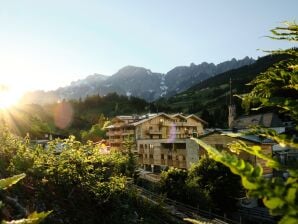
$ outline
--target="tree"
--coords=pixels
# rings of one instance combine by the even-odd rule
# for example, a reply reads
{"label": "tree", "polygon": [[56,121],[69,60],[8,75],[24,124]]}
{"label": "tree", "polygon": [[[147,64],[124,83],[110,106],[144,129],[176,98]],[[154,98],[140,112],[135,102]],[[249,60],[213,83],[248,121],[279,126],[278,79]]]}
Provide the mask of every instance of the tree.
{"label": "tree", "polygon": [[199,163],[195,165],[188,171],[176,168],[171,168],[167,171],[162,172],[160,185],[162,193],[166,193],[167,197],[177,200],[181,202],[195,206],[199,206],[206,209],[215,208],[219,208],[224,211],[229,211],[235,208],[236,202],[235,198],[238,197],[242,189],[240,183],[240,178],[230,172],[230,170],[221,164],[208,158],[202,158]]}
{"label": "tree", "polygon": [[131,137],[126,137],[128,138],[125,138],[123,143],[122,150],[121,150],[123,154],[128,156],[128,158],[126,170],[126,174],[131,177],[134,177],[135,172],[137,165],[137,161],[133,152],[133,150],[136,146],[135,147],[135,143]]}
{"label": "tree", "polygon": [[92,140],[90,141],[96,142],[98,141],[106,138],[106,128],[110,123],[104,116],[103,114],[100,114],[98,121],[98,123],[94,125],[92,125],[91,129],[88,131],[81,130],[81,139],[86,142],[88,140]]}
{"label": "tree", "polygon": [[[221,163],[230,168],[233,173],[239,175],[242,181],[242,185],[246,188],[249,196],[262,198],[265,206],[270,210],[271,214],[281,216],[280,224],[291,224],[298,223],[298,171],[297,166],[289,165],[283,165],[271,157],[263,154],[259,146],[249,146],[242,142],[237,142],[230,145],[230,150],[236,152],[243,151],[256,156],[266,161],[267,166],[280,171],[289,173],[289,177],[285,180],[281,177],[263,178],[263,171],[260,165],[254,166],[247,162],[237,157],[236,155],[218,151],[217,149],[206,144],[200,140],[196,140],[198,144],[205,148],[211,158]],[[243,102],[243,106],[247,109],[257,110],[261,108],[277,108],[279,112],[289,116],[296,122],[298,122],[298,53],[297,48],[282,50],[270,51],[271,54],[285,54],[289,56],[264,72],[259,75],[256,79],[248,84],[254,86],[250,93],[240,96]],[[271,139],[282,146],[287,146],[298,151],[298,144],[296,139],[290,134],[279,134],[273,130],[259,127],[255,127],[251,132],[257,135]],[[298,42],[298,24],[286,22],[283,26],[271,30],[273,36],[269,38],[279,40],[285,40],[293,42]],[[298,131],[298,126],[296,126],[294,131]]]}
{"label": "tree", "polygon": [[175,168],[171,168],[167,171],[162,172],[161,179],[161,190],[162,192],[167,194],[167,197],[180,201],[184,202],[187,197],[187,189],[186,182],[188,174],[187,171],[181,169]]}
{"label": "tree", "polygon": [[223,165],[211,159],[206,157],[201,159],[198,164],[195,165],[190,169],[188,179],[187,181],[188,185],[194,186],[202,190],[207,194],[211,201],[214,207],[219,208],[224,211],[230,211],[236,208],[236,200],[240,195],[242,191],[241,185],[239,177],[231,173],[229,169]]}

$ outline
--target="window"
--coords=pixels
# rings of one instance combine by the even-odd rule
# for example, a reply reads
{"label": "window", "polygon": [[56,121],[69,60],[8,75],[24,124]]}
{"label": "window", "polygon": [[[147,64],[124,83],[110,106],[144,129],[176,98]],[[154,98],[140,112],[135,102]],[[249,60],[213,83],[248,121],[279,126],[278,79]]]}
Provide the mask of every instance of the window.
{"label": "window", "polygon": [[164,154],[161,154],[161,159],[164,160]]}
{"label": "window", "polygon": [[150,154],[149,157],[151,159],[153,159],[153,154]]}
{"label": "window", "polygon": [[172,155],[168,155],[168,160],[172,160]]}

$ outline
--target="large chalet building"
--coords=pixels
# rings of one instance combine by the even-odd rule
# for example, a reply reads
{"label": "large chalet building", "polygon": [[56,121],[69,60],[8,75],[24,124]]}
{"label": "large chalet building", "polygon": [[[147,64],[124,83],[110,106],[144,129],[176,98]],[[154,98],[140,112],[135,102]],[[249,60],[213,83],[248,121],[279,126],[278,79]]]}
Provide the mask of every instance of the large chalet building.
{"label": "large chalet building", "polygon": [[203,127],[207,124],[205,121],[194,115],[185,116],[181,114],[170,115],[165,113],[159,113],[157,114],[150,114],[142,116],[117,116],[112,120],[112,124],[108,128],[107,126],[110,148],[121,149],[126,139],[129,138],[134,142],[133,152],[138,156],[138,163],[145,168],[153,170],[162,169],[169,166],[186,169],[190,167],[191,163],[196,163],[199,159],[198,145],[193,141],[188,138],[192,137],[196,137],[203,134]]}

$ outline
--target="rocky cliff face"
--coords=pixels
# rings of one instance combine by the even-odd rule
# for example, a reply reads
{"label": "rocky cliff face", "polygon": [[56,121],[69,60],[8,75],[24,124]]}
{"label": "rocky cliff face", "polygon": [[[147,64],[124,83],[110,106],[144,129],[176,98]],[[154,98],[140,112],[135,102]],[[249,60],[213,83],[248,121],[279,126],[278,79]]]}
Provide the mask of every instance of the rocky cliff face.
{"label": "rocky cliff face", "polygon": [[200,64],[196,65],[193,63],[189,66],[180,66],[173,69],[165,74],[155,73],[148,69],[140,67],[131,66],[127,66],[119,70],[118,72],[111,76],[107,76],[98,74],[91,75],[84,79],[72,82],[69,86],[58,88],[57,90],[45,92],[43,91],[39,91],[28,93],[24,96],[23,102],[30,103],[36,103],[41,104],[50,103],[58,100],[67,99],[83,99],[87,96],[96,95],[100,95],[102,96],[112,92],[115,92],[121,95],[140,97],[148,101],[152,101],[164,96],[171,96],[185,90],[198,83],[206,79],[226,71],[234,69],[250,64],[254,63],[254,59],[246,57],[240,60],[233,59],[216,65],[212,63],[208,63],[204,62]]}
{"label": "rocky cliff face", "polygon": [[183,91],[200,82],[211,77],[221,73],[247,65],[254,63],[255,61],[254,59],[247,57],[237,61],[234,57],[231,61],[226,61],[217,65],[210,63],[204,62],[200,64],[196,65],[193,63],[189,66],[180,66],[173,69],[166,74],[165,81],[166,86],[168,86],[168,95],[170,96]]}

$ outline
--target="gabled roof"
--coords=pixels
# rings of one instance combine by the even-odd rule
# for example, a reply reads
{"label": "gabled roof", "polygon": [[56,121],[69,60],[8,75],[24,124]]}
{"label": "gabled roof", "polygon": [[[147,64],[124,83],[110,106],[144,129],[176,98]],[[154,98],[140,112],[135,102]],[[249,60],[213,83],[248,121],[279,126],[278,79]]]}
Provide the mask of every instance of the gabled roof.
{"label": "gabled roof", "polygon": [[179,113],[171,115],[170,116],[174,118],[175,117],[180,117],[184,119],[186,119],[186,118],[183,114]]}
{"label": "gabled roof", "polygon": [[197,116],[193,114],[189,115],[186,117],[186,119],[191,118],[193,118],[201,122],[206,125],[208,125],[208,122],[205,121]]}
{"label": "gabled roof", "polygon": [[148,121],[152,119],[160,116],[164,116],[168,118],[169,119],[173,120],[174,119],[170,116],[164,113],[160,113],[156,114],[154,116],[150,116],[147,118],[136,122],[132,123],[132,125],[136,126],[143,123]]}

